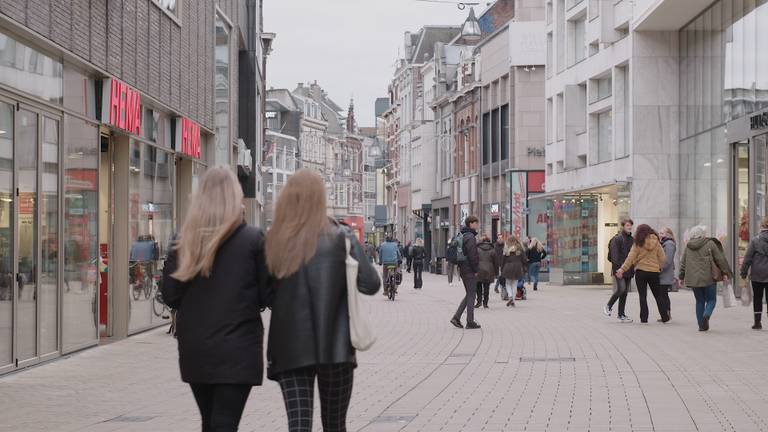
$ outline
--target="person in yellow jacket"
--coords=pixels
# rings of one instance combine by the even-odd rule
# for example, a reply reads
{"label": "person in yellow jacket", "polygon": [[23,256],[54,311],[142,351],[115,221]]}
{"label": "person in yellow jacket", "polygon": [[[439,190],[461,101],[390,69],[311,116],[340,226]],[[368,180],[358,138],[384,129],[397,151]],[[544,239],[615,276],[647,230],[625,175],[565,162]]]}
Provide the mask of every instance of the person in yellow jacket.
{"label": "person in yellow jacket", "polygon": [[658,234],[648,225],[642,223],[637,229],[634,239],[634,243],[626,260],[616,274],[617,278],[622,278],[624,273],[634,267],[640,302],[640,316],[642,324],[648,322],[649,311],[647,301],[647,291],[649,286],[656,301],[660,316],[659,321],[665,323],[669,321],[669,306],[661,292],[660,275],[666,260],[666,255],[660,243]]}

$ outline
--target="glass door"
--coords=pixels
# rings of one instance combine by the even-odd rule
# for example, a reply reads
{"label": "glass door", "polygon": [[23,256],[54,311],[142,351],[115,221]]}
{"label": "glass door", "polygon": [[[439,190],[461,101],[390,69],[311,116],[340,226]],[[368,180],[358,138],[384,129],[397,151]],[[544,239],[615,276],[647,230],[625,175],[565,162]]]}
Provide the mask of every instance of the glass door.
{"label": "glass door", "polygon": [[14,149],[16,170],[16,198],[17,203],[16,216],[16,261],[17,265],[16,280],[16,360],[20,363],[36,358],[38,354],[37,322],[38,318],[38,241],[37,194],[38,186],[37,155],[39,130],[38,113],[21,109],[16,112],[16,136]]}
{"label": "glass door", "polygon": [[0,371],[12,367],[15,358],[13,349],[14,337],[14,297],[15,291],[14,272],[14,226],[15,222],[14,201],[15,191],[14,182],[13,144],[15,107],[11,104],[0,101]]}

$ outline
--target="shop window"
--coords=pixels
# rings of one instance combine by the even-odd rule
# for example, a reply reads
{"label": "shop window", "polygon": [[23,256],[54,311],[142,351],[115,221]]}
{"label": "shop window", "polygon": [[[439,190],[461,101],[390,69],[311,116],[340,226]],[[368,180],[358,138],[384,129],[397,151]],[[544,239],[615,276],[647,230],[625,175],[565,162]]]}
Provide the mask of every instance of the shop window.
{"label": "shop window", "polygon": [[63,104],[63,66],[61,62],[38,51],[0,32],[0,83],[36,96],[50,103]]}
{"label": "shop window", "polygon": [[70,352],[97,343],[97,293],[99,252],[98,235],[98,194],[99,140],[98,126],[77,118],[65,115],[64,120],[65,124],[63,146],[64,182],[63,261],[62,342],[63,353]]}
{"label": "shop window", "polygon": [[[174,195],[172,154],[148,144],[132,140],[131,145],[131,166],[129,182],[129,275],[128,288],[130,292],[130,308],[129,333],[140,331],[165,321],[162,316],[154,314],[152,300],[174,230],[173,211],[173,201]],[[140,162],[137,168],[133,163],[137,155]]]}
{"label": "shop window", "polygon": [[157,142],[158,133],[159,113],[158,113],[151,109],[144,107],[143,109],[142,136],[146,139],[153,142]]}

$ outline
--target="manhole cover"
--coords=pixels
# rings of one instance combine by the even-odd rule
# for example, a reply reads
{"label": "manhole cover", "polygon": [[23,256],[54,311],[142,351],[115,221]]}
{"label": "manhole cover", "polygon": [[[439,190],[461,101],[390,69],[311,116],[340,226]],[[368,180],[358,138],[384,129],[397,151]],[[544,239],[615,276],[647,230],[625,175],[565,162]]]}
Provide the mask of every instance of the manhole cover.
{"label": "manhole cover", "polygon": [[575,357],[521,357],[519,362],[575,362]]}
{"label": "manhole cover", "polygon": [[120,416],[109,420],[105,421],[107,422],[136,423],[147,422],[155,418],[154,416]]}
{"label": "manhole cover", "polygon": [[414,419],[417,415],[383,415],[385,416],[380,416],[373,419],[372,423],[408,423]]}

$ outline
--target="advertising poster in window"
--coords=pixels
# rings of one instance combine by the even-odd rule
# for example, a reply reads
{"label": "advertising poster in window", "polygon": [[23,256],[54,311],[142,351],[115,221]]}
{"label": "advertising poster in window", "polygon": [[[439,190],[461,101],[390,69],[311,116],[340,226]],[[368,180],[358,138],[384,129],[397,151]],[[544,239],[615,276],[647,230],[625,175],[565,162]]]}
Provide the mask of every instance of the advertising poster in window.
{"label": "advertising poster in window", "polygon": [[509,174],[510,194],[510,205],[511,209],[510,216],[510,233],[521,239],[527,234],[526,224],[527,178],[527,172],[513,172]]}
{"label": "advertising poster in window", "polygon": [[584,273],[597,271],[597,203],[595,199],[589,199],[564,197],[564,199],[547,200],[548,226],[548,237],[547,242],[551,252],[550,261],[553,267],[562,268],[565,272]]}

